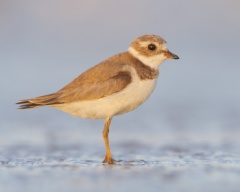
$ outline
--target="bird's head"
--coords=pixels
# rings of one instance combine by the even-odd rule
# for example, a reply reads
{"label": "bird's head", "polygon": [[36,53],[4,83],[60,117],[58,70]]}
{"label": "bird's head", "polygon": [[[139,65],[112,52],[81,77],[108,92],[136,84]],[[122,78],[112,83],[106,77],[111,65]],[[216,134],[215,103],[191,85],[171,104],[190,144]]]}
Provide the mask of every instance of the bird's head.
{"label": "bird's head", "polygon": [[154,35],[145,35],[140,37],[139,37],[133,41],[128,49],[128,52],[136,58],[138,59],[145,64],[153,68],[158,68],[161,63],[167,59],[179,59],[179,57],[168,50],[166,41],[162,38],[160,36]]}

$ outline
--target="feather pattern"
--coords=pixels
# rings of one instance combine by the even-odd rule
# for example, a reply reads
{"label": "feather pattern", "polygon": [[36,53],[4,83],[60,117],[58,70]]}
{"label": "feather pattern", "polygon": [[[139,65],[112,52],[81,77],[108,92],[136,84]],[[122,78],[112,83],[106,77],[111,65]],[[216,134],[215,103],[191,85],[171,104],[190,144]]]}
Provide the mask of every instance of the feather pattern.
{"label": "feather pattern", "polygon": [[58,92],[30,99],[22,100],[16,104],[20,104],[20,109],[33,108],[43,106],[55,106],[60,104],[91,100],[99,99],[118,92],[122,90],[128,86],[132,82],[132,78],[131,73],[133,68],[134,69],[140,80],[152,80],[157,78],[159,73],[157,69],[154,69],[147,65],[143,63],[128,52],[124,52],[111,57],[86,71],[79,76],[67,85],[58,91]]}

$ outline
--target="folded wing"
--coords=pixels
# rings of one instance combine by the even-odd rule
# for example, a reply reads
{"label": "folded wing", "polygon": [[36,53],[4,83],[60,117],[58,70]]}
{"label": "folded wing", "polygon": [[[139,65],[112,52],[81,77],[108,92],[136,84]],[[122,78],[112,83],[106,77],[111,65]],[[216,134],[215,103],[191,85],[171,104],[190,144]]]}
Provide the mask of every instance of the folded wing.
{"label": "folded wing", "polygon": [[55,93],[38,97],[19,101],[17,104],[20,104],[20,109],[33,108],[43,106],[52,106],[60,104],[81,101],[88,100],[92,100],[99,99],[104,97],[118,92],[125,88],[125,87],[131,83],[131,76],[130,71],[128,65],[122,64],[111,63],[111,60],[101,63],[88,70],[75,79],[70,83],[59,91]]}

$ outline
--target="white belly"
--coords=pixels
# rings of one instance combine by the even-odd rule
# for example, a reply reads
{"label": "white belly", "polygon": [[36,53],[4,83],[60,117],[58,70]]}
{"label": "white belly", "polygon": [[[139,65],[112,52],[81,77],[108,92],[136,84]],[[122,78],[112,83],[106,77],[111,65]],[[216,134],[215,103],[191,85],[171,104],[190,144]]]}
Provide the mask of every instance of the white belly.
{"label": "white belly", "polygon": [[84,118],[100,119],[101,118],[114,117],[112,116],[123,114],[133,110],[143,103],[150,95],[153,91],[155,87],[156,83],[156,79],[152,80],[140,80],[136,74],[134,74],[132,83],[127,86],[126,88],[121,91],[106,97],[100,99],[94,100],[76,102],[60,105],[55,107],[68,113],[72,115]]}

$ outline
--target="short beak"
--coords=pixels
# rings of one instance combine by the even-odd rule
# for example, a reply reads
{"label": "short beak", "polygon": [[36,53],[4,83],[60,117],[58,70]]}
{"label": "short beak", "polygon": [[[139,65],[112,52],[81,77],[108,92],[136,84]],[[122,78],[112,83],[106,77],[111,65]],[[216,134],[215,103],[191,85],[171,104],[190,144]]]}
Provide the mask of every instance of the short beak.
{"label": "short beak", "polygon": [[166,57],[170,59],[179,59],[179,57],[178,56],[174,54],[169,51],[168,50],[165,54]]}

